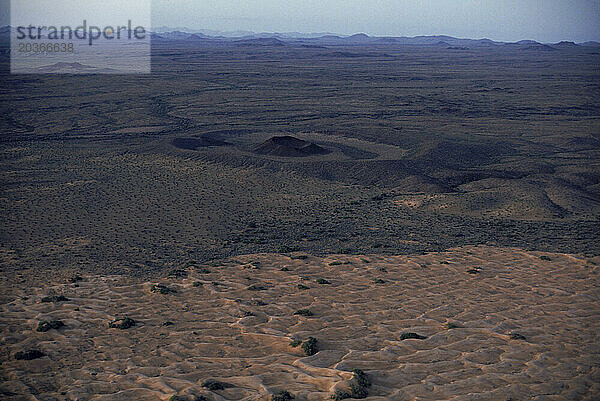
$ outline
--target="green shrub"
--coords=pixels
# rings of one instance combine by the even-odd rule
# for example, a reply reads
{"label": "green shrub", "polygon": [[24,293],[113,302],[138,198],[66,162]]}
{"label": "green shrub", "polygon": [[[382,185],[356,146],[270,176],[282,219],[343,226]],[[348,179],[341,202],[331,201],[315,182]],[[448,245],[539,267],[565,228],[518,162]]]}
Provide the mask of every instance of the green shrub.
{"label": "green shrub", "polygon": [[109,323],[109,328],[115,328],[123,330],[128,329],[136,325],[136,322],[132,319],[128,317],[123,317],[125,318],[120,318],[113,321],[113,322]]}
{"label": "green shrub", "polygon": [[301,345],[302,343],[302,341],[297,339],[293,340],[292,340],[289,345],[294,348],[295,348]]}
{"label": "green shrub", "polygon": [[63,322],[59,320],[54,320],[50,321],[40,321],[38,325],[37,330],[39,332],[46,332],[53,329],[60,329],[60,328],[65,326]]}
{"label": "green shrub", "polygon": [[526,340],[526,337],[523,335],[517,332],[511,332],[510,335],[510,339],[515,340]]}
{"label": "green shrub", "polygon": [[173,269],[175,270],[171,270],[168,274],[167,277],[172,278],[186,278],[188,275],[187,271],[182,269]]}
{"label": "green shrub", "polygon": [[202,387],[207,388],[207,389],[212,391],[225,389],[225,384],[221,382],[211,379],[207,379],[202,383]]}
{"label": "green shrub", "polygon": [[353,381],[355,381],[359,386],[364,387],[369,387],[371,386],[371,382],[365,372],[359,369],[354,369],[353,372]]}
{"label": "green shrub", "polygon": [[271,399],[271,401],[290,401],[294,399],[294,396],[290,393],[287,391],[281,391],[278,393],[273,395]]}
{"label": "green shrub", "polygon": [[351,398],[352,396],[351,394],[346,391],[338,389],[337,389],[333,395],[330,398],[335,401],[339,401]]}
{"label": "green shrub", "polygon": [[44,353],[39,350],[35,349],[31,349],[33,350],[21,351],[15,353],[14,358],[17,360],[32,360],[44,357],[45,355]]}
{"label": "green shrub", "polygon": [[375,279],[372,281],[376,284],[384,284],[387,282],[383,280],[378,278],[379,279]]}
{"label": "green shrub", "polygon": [[298,315],[308,317],[313,316],[313,314],[311,310],[307,309],[300,309],[294,313],[294,315]]}
{"label": "green shrub", "polygon": [[266,290],[266,287],[256,284],[254,284],[250,286],[249,285],[248,290],[253,291],[261,291]]}
{"label": "green shrub", "polygon": [[302,348],[306,356],[311,356],[315,354],[319,351],[317,345],[318,341],[317,339],[313,337],[309,337],[307,340],[302,343]]}
{"label": "green shrub", "polygon": [[445,324],[446,329],[454,329],[462,327],[456,323],[452,322],[449,322]]}
{"label": "green shrub", "polygon": [[50,296],[42,297],[41,302],[48,303],[53,302],[51,303],[64,302],[69,301],[69,299],[62,295],[54,295]]}
{"label": "green shrub", "polygon": [[400,339],[401,341],[409,339],[418,339],[423,340],[421,339],[426,339],[427,337],[419,335],[419,334],[412,332],[406,332],[401,334]]}
{"label": "green shrub", "polygon": [[166,285],[162,284],[157,284],[152,286],[150,291],[154,293],[159,293],[165,295],[178,292],[175,289],[167,287]]}

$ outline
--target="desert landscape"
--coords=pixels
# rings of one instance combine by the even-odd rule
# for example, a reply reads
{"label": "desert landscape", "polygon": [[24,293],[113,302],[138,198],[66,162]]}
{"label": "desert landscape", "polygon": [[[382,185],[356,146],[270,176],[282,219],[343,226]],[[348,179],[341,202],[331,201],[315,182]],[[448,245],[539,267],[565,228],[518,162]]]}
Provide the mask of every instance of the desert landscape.
{"label": "desert landscape", "polygon": [[152,33],[152,75],[96,75],[88,66],[71,63],[46,66],[46,75],[10,75],[7,40],[0,41],[0,175],[0,397],[4,400],[161,400],[168,401],[267,400],[596,400],[600,398],[600,49],[599,43],[508,43],[437,36],[409,38],[372,37],[367,35],[307,37],[269,36],[218,37],[174,31]]}

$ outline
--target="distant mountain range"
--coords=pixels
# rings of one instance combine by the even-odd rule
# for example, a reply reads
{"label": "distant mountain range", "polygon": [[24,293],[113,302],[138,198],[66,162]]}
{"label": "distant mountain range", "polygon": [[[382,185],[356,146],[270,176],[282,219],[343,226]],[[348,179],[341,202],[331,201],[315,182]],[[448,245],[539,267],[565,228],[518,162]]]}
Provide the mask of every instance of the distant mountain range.
{"label": "distant mountain range", "polygon": [[445,35],[438,35],[407,37],[389,37],[369,36],[363,33],[346,36],[329,33],[317,33],[307,34],[294,32],[282,33],[257,33],[246,31],[225,32],[206,30],[193,30],[185,28],[174,29],[166,27],[153,28],[153,39],[176,39],[180,40],[195,39],[228,41],[243,45],[274,46],[280,46],[288,44],[297,44],[321,46],[327,45],[331,46],[340,45],[404,45],[427,46],[466,47],[485,47],[509,45],[522,48],[540,50],[552,50],[577,46],[600,47],[600,42],[590,41],[577,44],[573,42],[543,43],[531,40],[524,40],[517,42],[503,42],[486,39],[475,39],[457,38]]}
{"label": "distant mountain range", "polygon": [[[153,29],[150,34],[153,41],[201,41],[205,43],[224,44],[229,43],[238,46],[258,46],[265,47],[274,46],[299,45],[305,47],[367,45],[380,46],[435,46],[453,49],[489,48],[506,47],[528,50],[551,51],[584,47],[600,47],[600,42],[592,41],[577,43],[564,41],[557,43],[542,43],[531,40],[524,40],[516,42],[503,42],[486,39],[477,39],[457,38],[445,35],[438,35],[407,37],[389,37],[369,36],[363,33],[345,36],[328,33],[317,33],[307,34],[294,32],[282,33],[257,33],[246,31],[225,32],[210,30],[195,30],[184,28],[157,27]],[[15,33],[15,29],[4,25],[0,30],[0,44],[7,44],[11,32]]]}

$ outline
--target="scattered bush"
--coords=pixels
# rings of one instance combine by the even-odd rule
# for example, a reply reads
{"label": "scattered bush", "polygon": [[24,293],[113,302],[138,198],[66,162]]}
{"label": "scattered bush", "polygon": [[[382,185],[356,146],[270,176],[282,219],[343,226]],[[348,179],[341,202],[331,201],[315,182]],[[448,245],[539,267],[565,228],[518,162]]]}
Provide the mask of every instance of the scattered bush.
{"label": "scattered bush", "polygon": [[14,356],[16,360],[32,360],[44,357],[45,355],[44,353],[39,350],[35,349],[30,350],[26,351],[21,351],[17,352]]}
{"label": "scattered bush", "polygon": [[332,283],[327,280],[322,278],[320,278],[316,280],[316,283],[323,285],[328,285]]}
{"label": "scattered bush", "polygon": [[38,325],[37,330],[39,332],[46,332],[53,329],[60,329],[60,328],[65,326],[63,322],[59,320],[54,320],[50,321],[40,321]]}
{"label": "scattered bush", "polygon": [[330,398],[335,401],[339,401],[351,398],[352,396],[351,394],[346,391],[338,389],[337,388],[335,392]]}
{"label": "scattered bush", "polygon": [[379,279],[375,279],[372,281],[376,284],[384,284],[387,282],[383,280],[378,278]]}
{"label": "scattered bush", "polygon": [[188,275],[187,271],[182,269],[173,269],[175,270],[171,270],[168,274],[167,277],[172,278],[186,278]]}
{"label": "scattered bush", "polygon": [[290,341],[290,346],[294,348],[295,348],[301,345],[302,343],[302,341],[297,339]]}
{"label": "scattered bush", "polygon": [[553,260],[549,257],[545,255],[541,255],[543,256],[540,256],[540,259],[544,261],[551,261]]}
{"label": "scattered bush", "polygon": [[352,380],[362,387],[369,387],[371,386],[371,382],[365,372],[359,369],[354,369],[353,372],[353,378]]}
{"label": "scattered bush", "polygon": [[342,265],[342,262],[338,261],[335,261],[331,262],[327,265],[331,266],[335,266]]}
{"label": "scattered bush", "polygon": [[136,325],[136,322],[132,319],[128,317],[123,317],[125,318],[120,318],[113,321],[113,322],[109,323],[109,328],[115,328],[123,330],[128,329]]}
{"label": "scattered bush", "polygon": [[193,287],[202,287],[203,285],[203,283],[201,282],[197,281],[193,283]]}
{"label": "scattered bush", "polygon": [[256,284],[254,284],[250,286],[249,285],[248,290],[253,291],[261,291],[266,290],[266,287]]}
{"label": "scattered bush", "polygon": [[510,339],[515,340],[526,340],[526,337],[523,335],[517,332],[511,332],[510,335]]}
{"label": "scattered bush", "polygon": [[278,393],[273,395],[271,399],[271,401],[290,401],[294,399],[294,396],[290,393],[287,391],[281,391]]}
{"label": "scattered bush", "polygon": [[454,329],[462,327],[456,323],[452,322],[449,322],[445,324],[446,329]]}
{"label": "scattered bush", "polygon": [[297,284],[298,289],[302,290],[306,290],[310,289],[309,287],[301,283]]}
{"label": "scattered bush", "polygon": [[75,283],[81,281],[83,281],[83,277],[80,276],[80,275],[76,275],[72,277],[68,280],[72,283]]}
{"label": "scattered bush", "polygon": [[168,287],[163,284],[157,284],[152,286],[150,291],[154,293],[159,293],[165,295],[178,292],[174,289]]}
{"label": "scattered bush", "polygon": [[308,317],[313,316],[313,314],[311,310],[307,309],[300,309],[294,313],[294,315],[298,315]]}
{"label": "scattered bush", "polygon": [[175,324],[171,321],[167,321],[163,323],[162,326],[169,327],[167,326],[172,326]]}
{"label": "scattered bush", "polygon": [[285,267],[281,268],[280,270],[285,272],[289,271],[289,268]]}
{"label": "scattered bush", "polygon": [[54,295],[50,296],[42,297],[41,302],[48,303],[53,302],[51,303],[64,302],[69,301],[69,299],[62,295]]}
{"label": "scattered bush", "polygon": [[400,339],[401,341],[409,339],[418,339],[420,340],[428,338],[426,336],[422,336],[416,333],[412,332],[406,332],[401,334]]}
{"label": "scattered bush", "polygon": [[221,382],[211,379],[207,379],[202,383],[202,387],[207,388],[207,389],[212,391],[225,389],[225,384]]}
{"label": "scattered bush", "polygon": [[317,339],[313,337],[309,337],[307,340],[302,343],[302,348],[306,356],[311,356],[315,354],[319,351],[317,345],[318,341]]}
{"label": "scattered bush", "polygon": [[350,383],[351,390],[351,394],[352,398],[357,399],[363,399],[367,397],[368,395],[368,391],[366,388],[359,385],[356,382],[352,381]]}

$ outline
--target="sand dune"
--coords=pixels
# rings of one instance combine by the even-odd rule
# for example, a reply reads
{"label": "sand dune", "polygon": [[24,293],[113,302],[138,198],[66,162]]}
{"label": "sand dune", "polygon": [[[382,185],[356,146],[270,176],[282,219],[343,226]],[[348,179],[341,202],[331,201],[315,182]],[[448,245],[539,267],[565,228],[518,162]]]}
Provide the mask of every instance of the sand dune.
{"label": "sand dune", "polygon": [[[58,271],[54,280],[27,287],[10,279],[13,275],[2,272],[0,352],[2,399],[10,400],[167,400],[176,394],[184,399],[233,400],[268,400],[276,392],[287,389],[298,400],[328,400],[337,388],[347,387],[353,369],[363,369],[371,381],[368,400],[524,400],[598,399],[600,392],[600,318],[598,261],[572,256],[484,246],[463,248],[420,256],[334,255],[322,258],[266,254],[242,256],[209,265],[186,267],[187,278],[180,274],[150,282],[119,276],[62,277]],[[317,337],[319,352],[306,357],[300,347],[291,347],[291,340],[302,340]],[[110,322],[120,317],[131,317],[137,324],[128,329],[107,328]],[[61,320],[65,327],[44,332],[35,331],[39,321]],[[16,352],[38,349],[46,356],[31,360],[15,360]],[[224,389],[212,391],[202,385],[209,378],[224,384]],[[67,302],[40,302],[47,295],[65,295]],[[427,338],[402,340],[402,333],[413,332]],[[312,316],[293,315],[300,309],[310,309]],[[159,283],[176,292],[154,288]],[[325,279],[331,284],[317,284],[318,279]]]}

